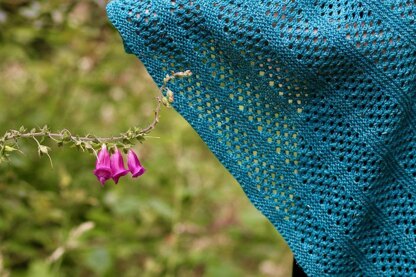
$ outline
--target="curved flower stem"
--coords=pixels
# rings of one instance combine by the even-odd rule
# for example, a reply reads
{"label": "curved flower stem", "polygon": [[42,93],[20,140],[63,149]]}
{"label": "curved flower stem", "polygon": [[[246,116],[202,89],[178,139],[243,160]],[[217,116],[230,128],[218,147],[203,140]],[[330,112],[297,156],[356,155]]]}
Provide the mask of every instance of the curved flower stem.
{"label": "curved flower stem", "polygon": [[[173,93],[167,87],[168,83],[173,79],[187,77],[191,76],[192,74],[188,69],[187,71],[174,73],[165,77],[162,85],[159,89],[161,95],[156,97],[157,104],[154,113],[153,121],[146,127],[142,129],[138,127],[134,127],[116,136],[106,137],[100,137],[92,135],[78,136],[80,135],[73,135],[68,129],[64,129],[58,132],[51,132],[47,126],[40,128],[35,128],[29,131],[22,127],[18,130],[8,130],[0,139],[0,156],[6,152],[11,152],[18,149],[12,147],[7,143],[17,146],[18,139],[25,138],[33,138],[36,142],[38,146],[38,151],[40,155],[45,154],[49,156],[48,152],[49,148],[41,144],[36,138],[48,138],[53,140],[60,146],[64,144],[71,144],[84,150],[89,150],[93,152],[103,144],[110,144],[131,145],[133,140],[137,140],[141,141],[155,128],[159,121],[159,117],[162,104],[168,108],[173,101]],[[163,95],[167,94],[168,98]]]}
{"label": "curved flower stem", "polygon": [[[32,132],[32,131],[25,133],[16,130],[12,130],[5,133],[3,137],[3,142],[15,140],[22,138],[48,137],[58,143],[65,138],[72,141],[90,142],[105,143],[116,142],[121,140],[127,137],[133,138],[142,137],[149,133],[155,128],[159,121],[159,115],[161,107],[161,97],[156,97],[157,101],[157,105],[156,107],[153,121],[148,126],[137,133],[133,136],[129,135],[129,131],[124,132],[117,136],[107,137],[98,137],[89,135],[83,136],[72,135],[68,129],[64,129],[58,133],[51,132],[48,130],[40,130]],[[38,144],[39,146],[39,141],[35,140]]]}

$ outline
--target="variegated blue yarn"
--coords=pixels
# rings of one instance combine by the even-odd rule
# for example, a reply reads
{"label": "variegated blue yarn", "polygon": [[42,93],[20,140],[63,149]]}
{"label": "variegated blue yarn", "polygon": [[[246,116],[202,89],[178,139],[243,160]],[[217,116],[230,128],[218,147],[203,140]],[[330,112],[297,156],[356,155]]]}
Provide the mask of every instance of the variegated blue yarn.
{"label": "variegated blue yarn", "polygon": [[109,19],[120,32],[127,52],[135,54],[145,65],[156,83],[160,85],[167,73],[189,70],[193,71],[193,77],[176,80],[169,88],[175,93],[174,108],[190,123],[222,163],[239,182],[252,203],[270,220],[286,240],[302,268],[311,276],[416,276],[416,5],[413,0],[115,0],[107,6]]}

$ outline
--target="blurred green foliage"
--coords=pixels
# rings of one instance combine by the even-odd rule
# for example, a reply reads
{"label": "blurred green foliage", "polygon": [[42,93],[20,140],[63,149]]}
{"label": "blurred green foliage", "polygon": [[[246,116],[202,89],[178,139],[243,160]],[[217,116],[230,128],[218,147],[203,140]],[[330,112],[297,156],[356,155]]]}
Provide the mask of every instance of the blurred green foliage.
{"label": "blurred green foliage", "polygon": [[[160,124],[145,143],[136,147],[148,172],[138,180],[123,178],[117,187],[112,182],[102,189],[92,173],[94,156],[71,149],[52,149],[53,169],[46,157],[38,158],[34,141],[21,142],[24,155],[14,154],[9,164],[0,164],[0,276],[199,276],[286,276],[290,275],[291,255],[285,243],[266,219],[252,207],[237,183],[220,164],[193,130],[174,110],[163,109]],[[144,127],[151,121],[157,89],[140,62],[125,53],[119,36],[107,20],[105,12],[105,1],[45,1],[1,0],[0,8],[0,133],[12,128],[39,126],[47,124],[54,130],[65,128],[80,134],[112,135],[136,125]],[[76,228],[86,222],[93,222],[94,228],[76,236]],[[63,255],[52,256],[61,250]]]}

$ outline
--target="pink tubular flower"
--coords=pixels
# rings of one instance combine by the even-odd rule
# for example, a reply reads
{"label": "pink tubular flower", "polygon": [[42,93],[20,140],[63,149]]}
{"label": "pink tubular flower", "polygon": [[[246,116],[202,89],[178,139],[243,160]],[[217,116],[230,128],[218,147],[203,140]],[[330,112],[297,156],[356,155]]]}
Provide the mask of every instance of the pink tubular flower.
{"label": "pink tubular flower", "polygon": [[115,154],[111,155],[110,161],[111,159],[111,167],[112,177],[115,183],[117,184],[120,177],[121,177],[129,173],[129,169],[128,171],[124,166],[124,163],[122,155],[120,151],[116,148]]}
{"label": "pink tubular flower", "polygon": [[131,173],[133,178],[141,176],[145,172],[145,168],[143,167],[142,166],[136,154],[133,150],[130,149],[128,153],[128,167]]}
{"label": "pink tubular flower", "polygon": [[110,162],[110,155],[105,145],[103,145],[98,155],[95,168],[94,173],[102,185],[103,186],[108,179],[112,178],[112,174]]}

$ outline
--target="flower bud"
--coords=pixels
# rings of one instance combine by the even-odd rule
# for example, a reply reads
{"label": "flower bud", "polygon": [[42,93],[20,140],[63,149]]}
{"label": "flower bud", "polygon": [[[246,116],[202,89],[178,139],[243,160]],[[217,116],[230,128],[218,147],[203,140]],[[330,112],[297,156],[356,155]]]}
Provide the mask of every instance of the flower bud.
{"label": "flower bud", "polygon": [[169,103],[173,103],[174,99],[174,95],[172,91],[169,89],[167,89],[167,94],[166,92],[167,99]]}
{"label": "flower bud", "polygon": [[167,97],[163,97],[162,100],[162,104],[167,107],[170,107],[169,101],[168,101]]}

